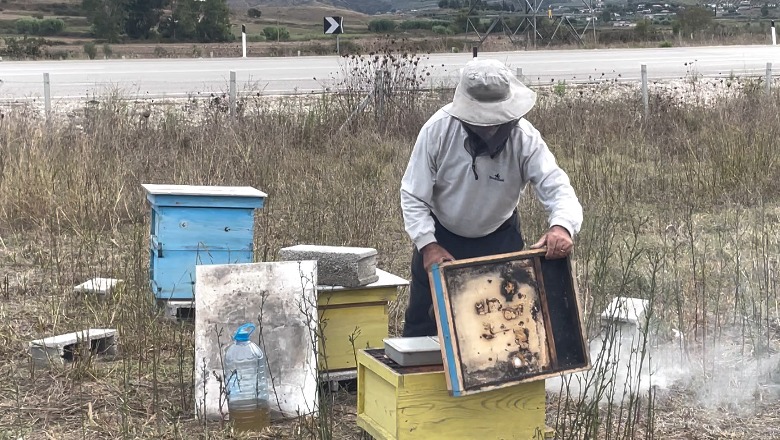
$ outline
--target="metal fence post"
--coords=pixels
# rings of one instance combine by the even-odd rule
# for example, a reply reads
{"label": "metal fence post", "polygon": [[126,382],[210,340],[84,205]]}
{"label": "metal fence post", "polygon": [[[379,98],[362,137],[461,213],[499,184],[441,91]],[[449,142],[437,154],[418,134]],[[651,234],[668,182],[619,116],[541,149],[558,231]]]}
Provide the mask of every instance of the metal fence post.
{"label": "metal fence post", "polygon": [[230,111],[230,116],[233,117],[236,115],[236,99],[237,95],[236,86],[236,71],[230,71],[230,84],[229,89]]}
{"label": "metal fence post", "polygon": [[641,87],[643,104],[644,112],[644,116],[647,118],[649,115],[649,97],[648,90],[647,67],[644,63],[641,66]]}
{"label": "metal fence post", "polygon": [[51,103],[50,82],[50,78],[49,73],[43,73],[44,87],[44,95],[45,109],[47,121],[50,117],[51,111]]}
{"label": "metal fence post", "polygon": [[766,92],[767,96],[771,96],[772,74],[772,63],[768,62],[766,66],[766,76],[765,80],[766,84],[765,83]]}

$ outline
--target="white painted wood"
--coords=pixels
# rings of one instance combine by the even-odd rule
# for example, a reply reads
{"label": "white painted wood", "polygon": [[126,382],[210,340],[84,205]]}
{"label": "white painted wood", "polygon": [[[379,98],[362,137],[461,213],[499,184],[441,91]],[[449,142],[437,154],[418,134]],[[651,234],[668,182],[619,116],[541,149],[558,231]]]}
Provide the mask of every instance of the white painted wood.
{"label": "white painted wood", "polygon": [[289,262],[211,265],[196,266],[195,304],[195,390],[196,416],[211,419],[228,418],[227,405],[217,379],[223,377],[220,354],[232,343],[232,336],[238,326],[250,321],[258,327],[251,337],[265,352],[272,381],[270,405],[273,419],[316,413],[318,384],[316,346],[317,316],[316,282],[317,267],[315,261]]}
{"label": "white painted wood", "polygon": [[83,331],[73,332],[31,341],[28,348],[34,363],[41,366],[45,366],[51,364],[62,364],[66,363],[65,356],[66,349],[75,347],[79,344],[90,344],[94,341],[101,341],[98,355],[116,355],[116,338],[117,330],[113,329],[88,329]]}
{"label": "white painted wood", "polygon": [[179,311],[183,309],[195,309],[195,301],[190,301],[184,300],[180,301],[174,300],[164,301],[164,310],[166,318],[172,320],[177,320],[179,317]]}
{"label": "white painted wood", "polygon": [[206,196],[246,197],[265,198],[267,194],[255,188],[248,186],[206,186],[184,185],[158,184],[143,184],[141,185],[149,194],[160,195],[183,195]]}
{"label": "white painted wood", "polygon": [[601,314],[601,321],[623,322],[633,324],[640,326],[644,325],[646,317],[647,309],[649,306],[649,301],[643,299],[623,297],[615,297],[612,301]]}
{"label": "white painted wood", "polygon": [[79,292],[97,293],[103,295],[107,294],[121,282],[121,280],[110,278],[105,278],[97,277],[80,284],[74,287],[74,291]]}

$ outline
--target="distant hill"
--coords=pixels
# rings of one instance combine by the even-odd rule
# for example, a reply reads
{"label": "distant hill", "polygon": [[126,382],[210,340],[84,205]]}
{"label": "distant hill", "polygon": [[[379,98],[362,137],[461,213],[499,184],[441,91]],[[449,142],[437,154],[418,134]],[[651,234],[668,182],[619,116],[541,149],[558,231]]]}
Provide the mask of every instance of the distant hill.
{"label": "distant hill", "polygon": [[436,7],[438,1],[434,0],[321,0],[317,1],[311,0],[227,0],[230,7],[238,12],[253,7],[274,6],[285,7],[298,6],[311,3],[329,4],[339,8],[348,9],[368,14],[384,13],[398,10],[407,11],[414,9],[420,9]]}

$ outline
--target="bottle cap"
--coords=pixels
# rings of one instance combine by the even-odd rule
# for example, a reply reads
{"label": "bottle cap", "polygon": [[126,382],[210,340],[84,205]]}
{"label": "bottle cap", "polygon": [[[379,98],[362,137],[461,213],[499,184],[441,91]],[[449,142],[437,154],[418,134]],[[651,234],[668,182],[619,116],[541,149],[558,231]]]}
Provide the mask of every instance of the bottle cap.
{"label": "bottle cap", "polygon": [[233,337],[234,341],[248,341],[251,334],[256,328],[254,324],[250,323],[247,323],[240,326],[236,331]]}

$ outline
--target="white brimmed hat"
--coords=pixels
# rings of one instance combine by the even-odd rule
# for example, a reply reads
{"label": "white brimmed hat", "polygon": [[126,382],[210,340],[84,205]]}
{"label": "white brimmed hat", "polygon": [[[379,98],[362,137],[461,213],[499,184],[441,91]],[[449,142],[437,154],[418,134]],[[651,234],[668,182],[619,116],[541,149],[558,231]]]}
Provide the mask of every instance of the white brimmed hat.
{"label": "white brimmed hat", "polygon": [[532,109],[536,101],[536,93],[529,89],[518,80],[509,68],[499,61],[486,59],[472,59],[461,71],[460,81],[456,89],[452,103],[444,107],[444,111],[463,122],[477,126],[488,126],[499,125],[519,119]]}

